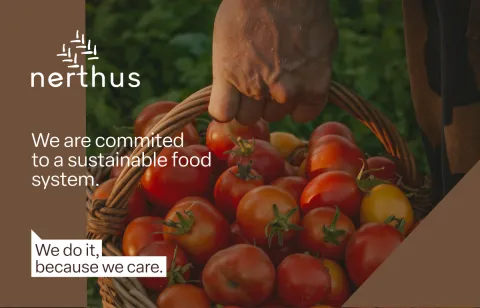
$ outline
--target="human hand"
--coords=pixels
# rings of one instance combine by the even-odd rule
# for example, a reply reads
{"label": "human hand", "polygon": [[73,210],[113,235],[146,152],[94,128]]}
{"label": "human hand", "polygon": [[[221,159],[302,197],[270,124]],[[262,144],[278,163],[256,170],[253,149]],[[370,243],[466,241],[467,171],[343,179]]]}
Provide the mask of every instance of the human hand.
{"label": "human hand", "polygon": [[306,122],[315,119],[326,105],[331,73],[331,60],[337,44],[337,31],[335,23],[330,13],[327,0],[223,0],[216,15],[213,39],[213,85],[209,108],[209,112],[217,121],[226,122],[235,118],[244,125],[256,123],[261,117],[270,122],[279,121],[289,113],[296,122]]}

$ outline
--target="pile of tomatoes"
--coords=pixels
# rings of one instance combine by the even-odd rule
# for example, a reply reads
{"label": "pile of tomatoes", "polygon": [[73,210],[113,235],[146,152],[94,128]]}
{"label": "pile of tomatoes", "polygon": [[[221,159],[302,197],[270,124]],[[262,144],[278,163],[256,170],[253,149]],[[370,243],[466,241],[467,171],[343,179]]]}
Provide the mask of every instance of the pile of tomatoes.
{"label": "pile of tomatoes", "polygon": [[[211,157],[212,165],[204,167],[181,167],[168,163],[166,167],[152,166],[147,169],[129,200],[121,251],[127,256],[167,256],[167,277],[147,278],[139,279],[161,308],[188,307],[340,307],[349,297],[380,265],[416,226],[410,201],[399,187],[400,181],[393,159],[380,156],[367,158],[355,142],[352,130],[339,122],[327,122],[317,127],[306,142],[287,132],[270,132],[268,123],[262,120],[250,127],[234,121],[228,123],[210,122],[203,143],[194,123],[186,125],[182,131],[185,144],[183,148],[164,148],[160,154],[168,159],[176,152],[183,156]],[[150,130],[176,103],[158,102],[146,107],[135,120],[135,136],[147,136]],[[94,195],[94,199],[106,199],[123,167],[117,166],[111,170],[110,179],[99,186]]]}

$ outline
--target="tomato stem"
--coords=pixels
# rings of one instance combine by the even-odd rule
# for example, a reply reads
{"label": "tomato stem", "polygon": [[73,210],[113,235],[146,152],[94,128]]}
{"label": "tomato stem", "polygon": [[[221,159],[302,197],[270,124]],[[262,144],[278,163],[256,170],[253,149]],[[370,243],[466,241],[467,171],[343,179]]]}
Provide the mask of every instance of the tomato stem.
{"label": "tomato stem", "polygon": [[237,173],[234,173],[232,172],[236,177],[245,181],[248,181],[256,179],[261,178],[260,176],[255,176],[252,172],[252,163],[253,163],[250,159],[249,163],[245,164],[238,163],[237,166]]}
{"label": "tomato stem", "polygon": [[317,259],[320,259],[320,253],[318,252],[314,253],[308,252],[310,251],[305,251],[303,254],[311,256]]}
{"label": "tomato stem", "polygon": [[382,171],[386,168],[384,167],[380,167],[382,168],[376,168],[368,169],[364,171],[364,175],[367,174],[374,172],[381,171]]}
{"label": "tomato stem", "polygon": [[373,175],[369,175],[369,177],[365,179],[363,178],[365,174],[367,174],[370,172],[378,171],[383,170],[383,168],[377,169],[364,170],[366,165],[364,160],[360,159],[362,162],[362,167],[356,179],[357,183],[357,185],[362,192],[367,193],[373,188],[376,186],[383,184],[391,184],[391,182],[389,181],[381,180],[377,178]]}
{"label": "tomato stem", "polygon": [[170,269],[167,274],[168,280],[168,285],[166,286],[170,286],[174,284],[183,284],[187,283],[187,282],[184,277],[185,273],[188,271],[192,268],[192,264],[188,263],[182,266],[177,265],[176,263],[176,259],[177,255],[178,245],[176,245],[173,256]]}
{"label": "tomato stem", "polygon": [[365,166],[365,161],[363,159],[359,159],[362,161],[362,167],[360,171],[357,176],[357,181],[359,181],[362,179],[364,172],[365,168],[366,164]]}
{"label": "tomato stem", "polygon": [[235,145],[237,147],[233,149],[225,152],[225,154],[230,154],[242,156],[247,157],[251,156],[254,151],[255,147],[255,140],[253,137],[250,142],[250,140],[246,140],[239,137],[235,139],[230,136],[230,138]]}
{"label": "tomato stem", "polygon": [[338,229],[337,230],[336,225],[341,213],[339,208],[340,207],[336,206],[336,211],[334,216],[330,225],[323,225],[324,241],[324,242],[329,243],[336,245],[340,245],[339,237],[345,236],[346,232],[346,231],[342,229]]}
{"label": "tomato stem", "polygon": [[186,234],[190,232],[195,222],[195,218],[191,210],[185,210],[184,212],[185,216],[179,212],[175,212],[178,219],[178,222],[173,220],[163,221],[162,222],[165,226],[176,229],[176,231],[174,232],[169,232],[169,234],[176,235],[182,235]]}
{"label": "tomato stem", "polygon": [[387,218],[384,222],[384,223],[389,224],[393,222],[396,222],[395,228],[403,234],[404,233],[405,223],[405,219],[403,218],[398,218],[392,215],[388,217]]}
{"label": "tomato stem", "polygon": [[291,230],[298,231],[304,230],[303,228],[295,224],[289,223],[289,220],[292,216],[299,208],[290,209],[286,214],[281,214],[276,204],[273,204],[274,219],[269,223],[265,227],[265,234],[268,240],[268,246],[271,247],[272,241],[274,236],[277,236],[279,246],[283,246],[284,240],[283,236],[283,232],[287,232]]}

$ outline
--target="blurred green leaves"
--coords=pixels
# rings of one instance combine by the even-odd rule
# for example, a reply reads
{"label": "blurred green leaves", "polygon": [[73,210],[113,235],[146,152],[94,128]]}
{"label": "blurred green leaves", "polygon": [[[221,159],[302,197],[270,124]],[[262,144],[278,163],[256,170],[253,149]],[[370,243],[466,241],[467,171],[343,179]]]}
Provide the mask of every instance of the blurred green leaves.
{"label": "blurred green leaves", "polygon": [[[195,91],[211,83],[211,37],[216,9],[220,1],[196,1],[178,0],[174,1],[152,0],[139,0],[134,2],[122,0],[104,0],[100,1],[87,1],[86,11],[87,17],[87,35],[97,46],[100,58],[95,64],[97,71],[123,73],[136,72],[140,74],[141,86],[137,88],[87,88],[87,134],[92,137],[112,135],[112,126],[131,126],[134,117],[143,106],[159,99],[179,101]],[[92,154],[95,149],[90,149]]]}
{"label": "blurred green leaves", "polygon": [[[178,0],[174,1],[158,0],[138,0],[134,3],[124,0],[99,0],[87,2],[87,34],[98,47],[100,58],[95,67],[103,72],[138,72],[141,76],[141,86],[137,88],[107,89],[89,88],[87,105],[88,134],[92,137],[112,134],[113,126],[131,126],[134,117],[143,106],[159,99],[179,101],[211,82],[211,52],[212,32],[215,15],[220,0],[202,1]],[[383,111],[395,124],[409,142],[421,165],[424,165],[423,147],[417,132],[413,108],[411,103],[405,54],[401,3],[376,0],[358,1],[338,0],[331,3],[339,30],[340,42],[333,65],[334,71],[333,78],[356,91]],[[363,125],[334,106],[330,106],[315,123],[302,124],[294,123],[288,118],[278,123],[272,123],[272,129],[291,131],[306,138],[312,129],[322,121],[334,120],[345,122],[353,129],[357,139],[367,153],[375,153],[384,151],[378,141]]]}

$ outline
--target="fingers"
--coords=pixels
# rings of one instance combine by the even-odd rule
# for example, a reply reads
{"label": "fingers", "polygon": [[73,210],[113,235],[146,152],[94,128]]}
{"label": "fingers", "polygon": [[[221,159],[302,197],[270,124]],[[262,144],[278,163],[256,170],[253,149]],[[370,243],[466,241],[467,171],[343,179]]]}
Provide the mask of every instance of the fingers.
{"label": "fingers", "polygon": [[[324,108],[327,102],[328,88],[330,80],[330,74],[326,73],[324,77],[313,83],[311,82],[304,87],[303,91],[298,91],[294,82],[285,77],[270,87],[270,92],[273,100],[266,103],[244,95],[239,92],[236,88],[223,78],[216,78],[213,84],[209,107],[209,114],[216,120],[220,122],[227,122],[235,119],[240,123],[244,125],[251,125],[257,122],[262,118],[269,122],[276,122],[282,120],[287,114],[291,114],[293,120],[302,123],[311,121],[318,117]],[[293,102],[302,102],[294,107]]]}
{"label": "fingers", "polygon": [[303,123],[311,121],[318,117],[325,107],[327,103],[331,74],[331,67],[327,64],[322,70],[322,75],[317,77],[315,80],[311,80],[304,85],[300,95],[301,97],[298,101],[299,103],[293,111],[292,116],[292,120]]}
{"label": "fingers", "polygon": [[264,101],[258,101],[252,98],[248,97],[244,95],[241,95],[240,105],[237,113],[235,117],[238,122],[244,125],[252,125],[258,122],[262,116],[264,105]]}
{"label": "fingers", "polygon": [[326,99],[324,102],[320,102],[315,105],[311,104],[300,104],[296,106],[292,113],[292,119],[297,122],[302,123],[303,123],[315,120],[320,114],[323,110],[326,104]]}
{"label": "fingers", "polygon": [[292,104],[289,102],[282,104],[278,104],[280,103],[269,101],[271,102],[267,102],[263,111],[263,117],[266,121],[271,122],[276,122],[281,120],[288,114],[290,114],[293,108]]}
{"label": "fingers", "polygon": [[[300,85],[288,74],[283,75],[279,81],[269,86],[272,98],[275,102],[267,103],[263,118],[270,122],[279,121],[287,114],[291,114],[294,121],[303,123],[314,120],[321,112],[324,108],[326,104],[331,74],[331,68],[327,63],[322,69],[321,77],[313,71],[316,67],[311,67],[308,76],[315,77],[305,81]],[[291,108],[293,102],[296,104],[295,108]],[[285,105],[289,105],[288,109]]]}
{"label": "fingers", "polygon": [[216,120],[220,122],[227,122],[233,120],[238,111],[240,104],[240,94],[238,90],[233,86],[229,82],[222,78],[215,78],[213,83],[209,106],[208,110],[211,116]]}
{"label": "fingers", "polygon": [[322,70],[322,74],[315,79],[309,82],[304,85],[304,91],[302,92],[304,99],[300,102],[305,104],[309,104],[318,105],[316,104],[324,105],[326,102],[329,90],[331,79],[331,66],[325,65]]}
{"label": "fingers", "polygon": [[280,104],[284,104],[292,100],[296,96],[298,87],[297,83],[288,75],[284,75],[279,81],[269,86],[271,96],[273,100]]}

